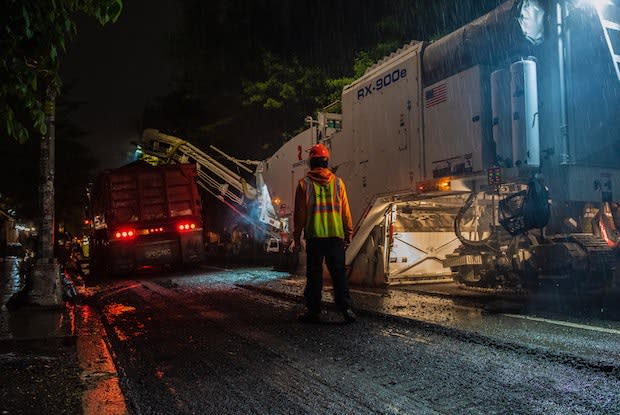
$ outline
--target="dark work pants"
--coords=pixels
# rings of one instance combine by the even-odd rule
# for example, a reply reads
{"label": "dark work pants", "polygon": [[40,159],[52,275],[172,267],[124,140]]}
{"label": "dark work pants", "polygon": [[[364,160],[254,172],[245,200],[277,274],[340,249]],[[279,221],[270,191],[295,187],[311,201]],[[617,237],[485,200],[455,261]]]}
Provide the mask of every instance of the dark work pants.
{"label": "dark work pants", "polygon": [[334,298],[336,305],[341,311],[351,307],[352,304],[345,269],[345,259],[344,240],[337,238],[311,238],[306,241],[307,264],[306,273],[307,282],[304,292],[304,296],[308,310],[314,313],[320,312],[323,281],[323,269],[322,265],[324,259],[331,277],[334,291]]}

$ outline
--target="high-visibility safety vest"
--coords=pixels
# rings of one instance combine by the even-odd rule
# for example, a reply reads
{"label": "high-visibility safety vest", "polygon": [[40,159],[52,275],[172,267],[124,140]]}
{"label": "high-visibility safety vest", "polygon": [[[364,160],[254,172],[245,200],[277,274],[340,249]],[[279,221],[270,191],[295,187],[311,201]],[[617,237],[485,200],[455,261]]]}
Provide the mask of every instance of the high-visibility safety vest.
{"label": "high-visibility safety vest", "polygon": [[306,238],[321,238],[336,237],[344,239],[344,232],[341,209],[340,191],[341,181],[338,177],[331,181],[325,184],[316,183],[308,177],[305,177],[306,199],[307,212],[304,230]]}

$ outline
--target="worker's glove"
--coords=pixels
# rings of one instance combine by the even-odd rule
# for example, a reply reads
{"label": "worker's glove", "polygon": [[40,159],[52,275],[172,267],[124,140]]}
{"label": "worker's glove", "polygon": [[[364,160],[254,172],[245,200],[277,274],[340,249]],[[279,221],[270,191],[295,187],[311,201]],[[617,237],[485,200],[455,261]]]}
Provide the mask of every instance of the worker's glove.
{"label": "worker's glove", "polygon": [[349,246],[350,244],[350,240],[349,238],[345,238],[344,241],[344,247],[345,251]]}

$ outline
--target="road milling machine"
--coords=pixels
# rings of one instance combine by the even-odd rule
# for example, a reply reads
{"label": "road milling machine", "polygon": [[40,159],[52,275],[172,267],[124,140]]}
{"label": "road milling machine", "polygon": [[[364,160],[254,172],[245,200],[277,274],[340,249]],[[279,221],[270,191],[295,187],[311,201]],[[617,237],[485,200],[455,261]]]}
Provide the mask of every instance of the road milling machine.
{"label": "road milling machine", "polygon": [[372,286],[453,278],[464,285],[488,287],[534,287],[546,280],[565,280],[584,286],[609,284],[614,279],[617,206],[613,201],[620,189],[620,6],[612,1],[577,1],[509,0],[478,19],[433,42],[412,41],[377,63],[342,91],[339,112],[327,110],[306,118],[309,128],[286,143],[264,162],[262,174],[272,199],[281,201],[275,212],[291,211],[297,182],[307,172],[307,150],[319,141],[331,150],[330,166],[346,183],[355,226],[354,238],[345,255],[352,284]]}

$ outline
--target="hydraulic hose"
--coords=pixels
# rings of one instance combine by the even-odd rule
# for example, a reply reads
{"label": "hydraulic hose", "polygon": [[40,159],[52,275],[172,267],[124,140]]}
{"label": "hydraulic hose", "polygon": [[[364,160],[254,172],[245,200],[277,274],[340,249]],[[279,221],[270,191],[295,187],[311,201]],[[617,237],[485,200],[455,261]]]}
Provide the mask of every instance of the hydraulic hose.
{"label": "hydraulic hose", "polygon": [[465,214],[470,208],[477,196],[478,192],[472,192],[467,199],[464,204],[459,210],[455,218],[454,223],[454,230],[455,234],[464,246],[475,248],[477,249],[482,248],[487,248],[493,251],[498,251],[488,242],[493,238],[495,234],[495,227],[490,228],[492,229],[488,237],[484,239],[476,241],[469,240],[463,236],[460,228],[460,224],[462,219]]}

